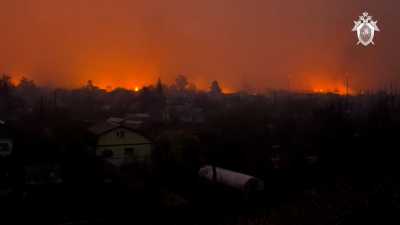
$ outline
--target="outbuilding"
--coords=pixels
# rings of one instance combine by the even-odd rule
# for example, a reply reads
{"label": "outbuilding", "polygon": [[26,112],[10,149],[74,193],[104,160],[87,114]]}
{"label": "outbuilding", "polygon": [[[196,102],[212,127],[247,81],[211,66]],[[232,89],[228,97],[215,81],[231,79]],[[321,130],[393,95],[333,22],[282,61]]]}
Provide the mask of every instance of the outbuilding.
{"label": "outbuilding", "polygon": [[[253,195],[258,193],[264,189],[264,181],[256,177],[221,168],[216,167],[217,180],[217,184],[234,189],[240,192],[246,199]],[[205,165],[199,170],[198,174],[200,182],[204,184],[208,185],[213,183],[213,167],[210,165]]]}

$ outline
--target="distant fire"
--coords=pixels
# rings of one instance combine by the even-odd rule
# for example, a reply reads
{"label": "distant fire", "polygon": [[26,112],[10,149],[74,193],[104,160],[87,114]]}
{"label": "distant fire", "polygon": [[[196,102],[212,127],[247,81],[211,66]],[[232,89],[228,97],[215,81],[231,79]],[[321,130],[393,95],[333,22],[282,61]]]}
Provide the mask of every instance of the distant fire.
{"label": "distant fire", "polygon": [[139,90],[138,87],[135,87],[134,91],[135,90],[137,92]]}
{"label": "distant fire", "polygon": [[234,92],[229,89],[223,88],[222,89],[222,93],[226,94],[230,94]]}
{"label": "distant fire", "polygon": [[[346,95],[347,91],[347,87],[345,83],[341,82],[333,82],[321,80],[314,79],[312,80],[311,80],[306,83],[304,82],[303,84],[305,88],[308,92],[319,93],[328,93],[332,92],[333,93],[342,95]],[[348,90],[349,95],[350,94],[354,94],[355,93],[350,87]]]}

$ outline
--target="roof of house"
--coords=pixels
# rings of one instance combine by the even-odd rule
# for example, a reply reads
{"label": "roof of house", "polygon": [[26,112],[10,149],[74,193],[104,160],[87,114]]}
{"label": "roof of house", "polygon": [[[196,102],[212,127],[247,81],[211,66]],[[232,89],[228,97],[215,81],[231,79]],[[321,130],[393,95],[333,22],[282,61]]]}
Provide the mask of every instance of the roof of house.
{"label": "roof of house", "polygon": [[139,114],[126,114],[126,116],[122,119],[131,120],[145,118],[149,118],[150,116],[150,115],[146,113],[143,113]]}
{"label": "roof of house", "polygon": [[143,123],[143,121],[128,120],[124,121],[125,124],[139,125]]}
{"label": "roof of house", "polygon": [[130,119],[126,118],[128,117],[121,118],[113,117],[109,117],[111,118],[107,119],[107,122],[117,124],[119,125],[124,124],[130,124],[139,125],[143,123],[143,121],[136,120]]}
{"label": "roof of house", "polygon": [[114,129],[121,126],[119,124],[107,121],[103,121],[105,122],[100,123],[88,128],[89,131],[97,135],[99,135]]}
{"label": "roof of house", "polygon": [[144,117],[150,117],[150,115],[148,114],[134,114],[135,117],[143,118]]}
{"label": "roof of house", "polygon": [[111,117],[110,118],[106,120],[109,122],[120,124],[118,123],[122,122],[123,118]]}

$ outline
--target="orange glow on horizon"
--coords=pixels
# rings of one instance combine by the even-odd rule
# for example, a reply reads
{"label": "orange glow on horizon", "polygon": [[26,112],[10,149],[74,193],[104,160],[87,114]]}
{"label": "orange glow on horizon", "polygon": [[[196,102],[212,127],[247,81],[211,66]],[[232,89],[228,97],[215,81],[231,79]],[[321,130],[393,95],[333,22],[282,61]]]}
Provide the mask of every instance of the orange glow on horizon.
{"label": "orange glow on horizon", "polygon": [[137,92],[139,90],[138,87],[135,87],[134,91],[135,90]]}
{"label": "orange glow on horizon", "polygon": [[230,94],[233,93],[230,89],[224,88],[222,88],[222,93],[226,94]]}
{"label": "orange glow on horizon", "polygon": [[[315,93],[325,93],[332,92],[336,94],[345,95],[346,95],[347,91],[346,81],[346,77],[344,77],[343,81],[334,81],[330,79],[317,78],[313,77],[308,80],[301,81],[302,84],[304,88],[299,89],[304,90]],[[348,93],[351,95],[356,94],[355,90],[354,92],[349,86]]]}

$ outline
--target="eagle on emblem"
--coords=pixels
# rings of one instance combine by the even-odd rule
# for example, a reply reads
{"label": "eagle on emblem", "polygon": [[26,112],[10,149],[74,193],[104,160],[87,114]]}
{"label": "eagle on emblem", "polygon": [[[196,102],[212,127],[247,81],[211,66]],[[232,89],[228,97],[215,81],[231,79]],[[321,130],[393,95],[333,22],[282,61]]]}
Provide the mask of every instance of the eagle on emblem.
{"label": "eagle on emblem", "polygon": [[[360,42],[366,46],[367,45],[371,42],[373,45],[374,43],[372,40],[374,35],[374,31],[380,31],[376,24],[378,22],[372,20],[372,15],[370,16],[369,17],[367,12],[364,12],[362,16],[359,16],[359,20],[358,21],[354,21],[355,25],[351,31],[357,31],[357,36],[358,34],[359,41],[357,44],[361,43]],[[370,22],[367,21],[371,20],[370,21]]]}

